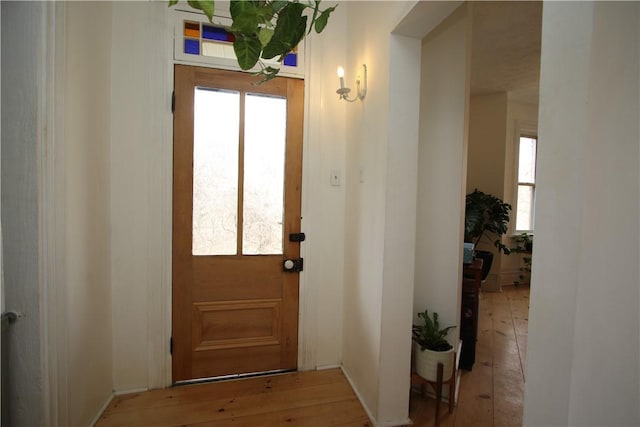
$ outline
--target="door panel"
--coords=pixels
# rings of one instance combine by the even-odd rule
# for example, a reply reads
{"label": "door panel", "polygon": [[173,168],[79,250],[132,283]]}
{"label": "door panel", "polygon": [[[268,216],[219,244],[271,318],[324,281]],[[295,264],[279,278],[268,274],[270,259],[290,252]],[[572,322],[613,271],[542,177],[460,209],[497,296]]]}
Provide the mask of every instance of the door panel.
{"label": "door panel", "polygon": [[298,273],[283,272],[283,260],[300,256],[300,243],[288,241],[289,234],[300,232],[303,82],[295,79],[277,78],[259,86],[252,85],[253,77],[244,73],[177,65],[175,71],[173,241],[173,380],[177,381],[225,375],[297,368]]}

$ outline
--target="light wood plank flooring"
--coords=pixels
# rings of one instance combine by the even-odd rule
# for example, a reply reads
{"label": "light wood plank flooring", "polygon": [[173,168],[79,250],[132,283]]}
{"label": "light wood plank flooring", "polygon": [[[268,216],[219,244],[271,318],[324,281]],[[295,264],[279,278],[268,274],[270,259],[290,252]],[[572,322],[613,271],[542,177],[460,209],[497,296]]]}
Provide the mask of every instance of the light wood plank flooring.
{"label": "light wood plank flooring", "polygon": [[[267,426],[297,426],[301,427],[356,426],[363,427],[372,425],[341,371],[333,369],[185,386],[115,397],[98,422],[96,427],[135,426],[242,426],[246,427]],[[522,408],[528,319],[529,287],[505,287],[502,293],[484,293],[480,301],[479,332],[475,365],[470,372],[463,371],[458,402],[453,414],[448,414],[446,403],[441,405],[439,425],[444,427],[501,426],[516,427],[522,425]],[[421,398],[417,390],[411,394],[410,416],[416,426],[435,426],[435,404],[432,398]]]}
{"label": "light wood plank flooring", "polygon": [[133,426],[199,426],[238,426],[242,427],[275,426],[317,427],[324,426],[364,427],[372,425],[345,377],[339,369],[276,375],[238,380],[191,385],[124,395],[115,397],[95,426],[100,427]]}
{"label": "light wood plank flooring", "polygon": [[[521,285],[518,287],[506,286],[501,293],[483,293],[480,301],[479,322],[479,333],[476,351],[476,360],[472,371],[462,371],[462,375],[457,406],[452,414],[448,414],[446,403],[440,407],[440,427],[470,427],[474,426],[489,427],[517,427],[522,425],[522,417],[524,382],[524,373],[528,327],[529,287]],[[435,401],[430,398],[422,399],[417,389],[411,394],[410,416],[416,426],[435,426]]]}

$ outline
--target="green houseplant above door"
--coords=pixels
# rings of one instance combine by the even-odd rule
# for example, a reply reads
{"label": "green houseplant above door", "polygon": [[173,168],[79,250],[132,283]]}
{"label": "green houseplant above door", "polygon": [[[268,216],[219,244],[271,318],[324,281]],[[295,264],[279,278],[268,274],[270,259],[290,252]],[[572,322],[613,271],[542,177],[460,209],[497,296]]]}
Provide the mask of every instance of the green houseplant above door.
{"label": "green houseplant above door", "polygon": [[[260,70],[254,73],[262,79],[257,83],[262,83],[276,77],[280,69],[266,64],[262,61],[275,59],[281,66],[287,54],[291,52],[313,31],[319,34],[323,31],[327,24],[331,13],[336,9],[337,5],[321,10],[321,0],[310,2],[302,2],[291,0],[266,0],[262,1],[228,1],[232,24],[227,30],[233,35],[233,47],[239,67],[243,70],[251,70],[254,66],[259,65]],[[203,12],[212,23],[216,5],[214,0],[187,0],[188,4],[191,8]],[[178,4],[179,0],[168,0],[168,7]]]}
{"label": "green houseplant above door", "polygon": [[[494,196],[475,189],[472,193],[467,194],[465,202],[465,224],[464,241],[470,243],[474,243],[476,249],[483,239],[489,239],[498,250],[506,255],[510,255],[510,249],[502,243],[502,236],[507,232],[510,218],[511,205]],[[482,280],[485,280],[491,268],[493,260],[493,253],[475,249],[476,257],[483,258],[483,269]]]}

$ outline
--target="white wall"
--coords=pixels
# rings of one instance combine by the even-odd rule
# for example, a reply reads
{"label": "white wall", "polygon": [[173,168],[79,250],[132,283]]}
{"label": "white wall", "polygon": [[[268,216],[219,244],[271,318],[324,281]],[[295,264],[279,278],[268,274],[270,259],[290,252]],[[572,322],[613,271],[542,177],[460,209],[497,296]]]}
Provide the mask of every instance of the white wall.
{"label": "white wall", "polygon": [[399,424],[406,415],[410,384],[411,335],[405,332],[411,329],[413,315],[409,309],[413,304],[415,258],[411,255],[415,252],[416,229],[417,179],[418,170],[419,93],[411,83],[420,80],[420,56],[421,44],[420,39],[393,34],[390,41],[389,104],[389,120],[387,153],[386,202],[381,325],[381,346],[378,420],[383,424]]}
{"label": "white wall", "polygon": [[[113,327],[114,389],[119,392],[167,386],[171,380],[168,340],[170,335],[171,239],[171,195],[172,117],[170,111],[170,93],[173,87],[172,26],[165,3],[113,3],[112,36],[113,50],[111,54],[111,169],[111,186]],[[340,5],[321,37],[312,37],[307,51],[308,63],[306,118],[303,172],[303,230],[308,236],[302,247],[306,270],[301,275],[300,351],[299,369],[308,369],[340,365],[342,358],[342,313],[345,170],[344,160],[345,134],[344,104],[339,102],[335,90],[337,86],[336,68],[346,52],[334,46],[342,44],[346,23],[346,5]],[[333,187],[328,180],[332,169],[343,172],[343,186]]]}
{"label": "white wall", "polygon": [[[343,348],[343,366],[365,406],[377,425],[399,425],[407,423],[410,356],[410,330],[412,318],[416,228],[416,196],[418,192],[418,148],[421,38],[442,20],[458,4],[402,2],[355,2],[349,4],[349,69],[363,62],[369,66],[369,93],[363,103],[347,107],[347,183],[345,261],[345,318]],[[464,67],[468,55],[465,24],[462,60],[462,88],[460,118],[458,122],[459,142],[450,158],[457,167],[459,188],[453,216],[458,213],[454,228],[461,239],[464,182],[465,100],[468,89],[468,77]],[[454,306],[445,317],[457,324],[460,262],[455,262],[454,294],[447,300]],[[460,261],[462,245],[456,244],[455,257]],[[396,29],[400,32],[396,35],[389,34]]]}
{"label": "white wall", "polygon": [[61,147],[64,151],[64,206],[66,230],[63,259],[66,282],[58,285],[66,287],[67,372],[68,398],[68,419],[66,425],[88,425],[112,394],[112,348],[110,263],[111,259],[110,224],[110,93],[111,5],[107,3],[91,3],[71,2],[66,5],[66,58],[64,106],[65,119],[64,128],[65,135]]}
{"label": "white wall", "polygon": [[636,3],[548,3],[543,8],[537,209],[531,299],[524,409],[524,425],[638,425],[640,393],[639,314],[640,285],[639,262],[639,155],[640,151],[639,114],[640,5]]}
{"label": "white wall", "polygon": [[386,95],[378,88],[384,81],[385,70],[377,55],[388,54],[386,40],[372,50],[362,20],[358,20],[363,7],[367,7],[367,16],[378,19],[379,11],[385,4],[376,6],[369,3],[343,3],[339,6],[348,8],[347,53],[348,63],[344,63],[347,83],[352,85],[359,66],[365,62],[368,67],[368,93],[365,101],[343,106],[347,120],[346,174],[345,237],[344,241],[345,255],[344,315],[342,364],[353,383],[363,403],[375,419],[377,413],[380,352],[381,303],[384,212],[384,188],[386,143],[385,112],[379,110],[386,107]]}
{"label": "white wall", "polygon": [[[422,49],[422,64],[418,190],[417,227],[416,231],[414,313],[426,310],[438,312],[443,325],[459,325],[464,207],[464,197],[466,186],[467,121],[468,121],[470,32],[469,5],[460,8],[424,39]],[[449,334],[448,339],[455,344],[459,334]]]}
{"label": "white wall", "polygon": [[2,408],[2,423],[14,426],[27,426],[40,425],[42,421],[42,380],[40,336],[39,273],[38,163],[39,159],[38,97],[39,24],[41,8],[37,3],[2,2],[2,139],[1,143],[2,173],[2,216],[5,296],[5,305],[8,310],[16,310],[25,315],[8,329],[2,343],[8,347],[3,349],[7,371],[2,374],[7,376],[8,388],[3,390],[5,402],[10,406]]}
{"label": "white wall", "polygon": [[[347,24],[347,4],[341,4],[332,14],[325,30],[317,37],[314,32],[307,40],[306,49],[307,67],[305,85],[305,137],[303,149],[303,219],[302,226],[307,238],[301,247],[306,269],[301,273],[300,326],[300,352],[299,369],[310,369],[339,366],[342,360],[342,336],[343,314],[345,203],[346,172],[345,168],[346,112],[347,105],[339,100],[336,92],[338,80],[336,73],[338,65],[345,65],[346,46],[343,40]],[[332,170],[338,171],[342,178],[341,186],[330,186],[329,178]]]}
{"label": "white wall", "polygon": [[505,147],[507,139],[507,92],[482,95],[474,95],[470,99],[469,133],[468,162],[466,188],[467,193],[473,192],[475,188],[500,198],[504,198],[504,181]]}
{"label": "white wall", "polygon": [[170,302],[168,295],[171,283],[171,197],[172,115],[170,109],[173,67],[171,57],[172,28],[168,21],[166,4],[142,2],[113,2],[112,7],[112,50],[109,64],[111,75],[110,133],[111,176],[110,201],[112,258],[111,262],[113,348],[114,369],[113,373],[114,389],[118,391],[164,387],[170,379],[169,339],[170,333],[168,319],[162,315],[165,310],[170,314]]}
{"label": "white wall", "polygon": [[[408,2],[344,2],[339,7],[348,7],[348,28],[345,38],[348,42],[346,70],[352,77],[362,62],[368,65],[368,92],[365,101],[343,106],[347,117],[347,143],[345,263],[343,366],[370,415],[381,425],[397,425],[407,421],[408,379],[410,340],[413,249],[413,236],[415,208],[415,159],[417,130],[416,123],[417,94],[414,85],[404,86],[408,81],[418,82],[418,41],[400,37],[390,37],[391,31],[413,4]],[[402,58],[401,62],[412,56],[413,69],[390,66],[391,58]],[[399,92],[390,91],[392,78],[398,82],[394,86]],[[398,99],[408,94],[403,105]],[[407,375],[397,374],[405,369]]]}

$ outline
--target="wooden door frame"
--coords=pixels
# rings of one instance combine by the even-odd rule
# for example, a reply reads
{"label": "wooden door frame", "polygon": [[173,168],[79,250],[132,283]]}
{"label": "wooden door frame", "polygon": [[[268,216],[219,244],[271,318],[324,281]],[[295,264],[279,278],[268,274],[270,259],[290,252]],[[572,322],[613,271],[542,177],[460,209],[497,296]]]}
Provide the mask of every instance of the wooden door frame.
{"label": "wooden door frame", "polygon": [[[158,212],[164,233],[160,236],[161,246],[161,256],[156,267],[160,269],[162,279],[160,284],[148,284],[149,306],[147,317],[149,323],[148,362],[148,389],[169,387],[172,383],[172,360],[169,350],[169,343],[172,327],[172,205],[173,183],[173,116],[171,112],[171,96],[174,86],[174,64],[208,66],[204,64],[198,64],[173,60],[173,31],[165,31],[161,42],[149,47],[154,49],[154,54],[167,59],[164,68],[154,73],[149,74],[149,84],[160,92],[159,101],[152,112],[156,125],[162,128],[163,137],[154,155],[158,166],[158,174],[161,178],[157,188],[160,193],[161,207]],[[298,370],[303,371],[317,368],[317,334],[318,324],[317,317],[318,309],[317,305],[318,285],[312,280],[307,280],[306,273],[302,272],[299,277],[298,352]],[[320,114],[320,107],[310,103],[311,96],[318,98],[322,96],[322,88],[310,86],[308,78],[314,71],[319,72],[320,64],[312,64],[311,55],[305,55],[304,121],[303,130],[303,170],[302,179],[301,230],[305,231],[305,225],[310,219],[307,195],[312,184],[308,175],[310,140],[319,138],[319,127],[312,124],[309,117]],[[304,259],[308,253],[313,253],[314,243],[311,239],[301,245],[300,254]],[[165,28],[172,28],[173,24],[172,10],[164,7],[164,23]],[[321,43],[313,38],[305,38],[305,48],[308,53],[316,46],[320,47]]]}
{"label": "wooden door frame", "polygon": [[[172,359],[168,350],[172,327],[172,241],[173,206],[172,202],[173,186],[173,114],[169,124],[164,125],[168,130],[159,156],[162,160],[161,165],[163,204],[160,214],[164,230],[168,232],[162,236],[162,254],[161,267],[163,280],[161,285],[163,298],[159,306],[150,305],[148,316],[149,320],[154,319],[155,323],[150,322],[149,363],[149,388],[168,387],[172,385]],[[306,280],[304,271],[299,274],[298,327],[298,340],[297,371],[315,370],[317,357],[317,308],[315,304],[318,289]],[[302,172],[301,230],[304,231],[307,208],[305,196],[309,186],[306,170],[308,152],[307,145],[309,137],[308,122],[310,104],[309,100],[310,92],[306,79],[304,89],[303,115]],[[170,95],[174,90],[174,65],[199,66],[213,68],[208,64],[197,64],[174,60],[168,63],[163,85]],[[311,242],[306,241],[300,248],[300,256],[304,258]],[[305,56],[305,69],[310,70],[310,55]],[[172,56],[172,47],[169,43],[165,49],[167,55]],[[171,22],[170,11],[167,11],[167,23]],[[307,40],[306,50],[310,48],[311,41]],[[155,299],[152,303],[159,301]]]}
{"label": "wooden door frame", "polygon": [[[281,264],[285,258],[299,258],[300,244],[287,238],[288,234],[300,232],[301,204],[304,82],[299,79],[280,77],[255,87],[255,78],[246,73],[179,64],[174,67],[175,100],[173,150],[174,167],[173,172],[173,267],[172,294],[173,343],[172,376],[174,382],[192,381],[201,378],[242,374],[252,372],[297,369],[298,349],[298,317],[299,273],[283,273]],[[196,117],[194,91],[198,88],[217,88],[235,93],[238,99],[237,172],[237,245],[233,254],[201,256],[192,253],[195,230],[193,225],[196,169],[195,162],[196,134],[193,121]],[[250,141],[244,139],[245,115],[249,113],[248,100],[253,95],[279,99],[285,102],[286,133],[283,137],[282,180],[283,213],[280,234],[282,248],[278,251],[257,255],[247,254],[241,245],[246,234],[243,185],[247,173],[244,154]],[[214,315],[219,322],[241,309],[247,314],[267,309],[266,302],[270,305],[272,326],[268,341],[261,331],[258,336],[242,334],[222,337],[219,332],[210,331],[207,338],[201,335],[207,318]]]}

